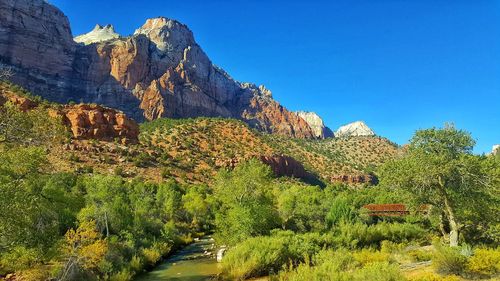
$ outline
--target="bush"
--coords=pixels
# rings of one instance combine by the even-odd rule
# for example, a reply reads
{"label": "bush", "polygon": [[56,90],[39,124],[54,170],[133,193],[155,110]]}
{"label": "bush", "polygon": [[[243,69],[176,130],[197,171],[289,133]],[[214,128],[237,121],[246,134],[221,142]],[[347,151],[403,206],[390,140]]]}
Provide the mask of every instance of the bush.
{"label": "bush", "polygon": [[369,226],[361,223],[349,224],[341,223],[336,231],[336,242],[343,246],[352,248],[373,247],[380,247],[382,241],[386,240],[392,242],[399,243],[422,239],[425,235],[425,230],[417,225],[406,223],[389,223],[384,222]]}
{"label": "bush", "polygon": [[[340,249],[335,251],[331,250],[325,250],[318,253],[313,259],[313,264],[307,261],[299,266],[295,269],[290,268],[289,270],[280,272],[278,280],[297,281],[307,280],[330,281],[342,281],[346,280],[353,281],[379,281],[384,280],[395,281],[404,280],[397,265],[386,261],[381,262],[377,261],[371,262],[364,264],[357,262],[354,257],[357,253],[352,253],[345,249]],[[375,254],[375,251],[370,254]],[[363,255],[367,253],[366,251]]]}
{"label": "bush", "polygon": [[373,263],[378,263],[385,262],[391,260],[391,256],[389,253],[385,253],[368,249],[364,249],[362,250],[353,254],[354,259],[362,265],[367,265]]}
{"label": "bush", "polygon": [[224,275],[231,279],[243,280],[252,277],[256,277],[268,274],[271,270],[275,271],[280,269],[282,265],[288,261],[289,255],[286,245],[285,239],[273,237],[255,237],[247,240],[235,247],[229,250],[222,263],[222,271]]}
{"label": "bush", "polygon": [[161,255],[158,249],[152,247],[150,248],[143,249],[142,253],[144,257],[145,262],[147,266],[153,266],[161,259]]}
{"label": "bush", "polygon": [[421,250],[412,250],[407,253],[410,258],[411,258],[413,262],[419,262],[428,261],[432,260],[433,254],[432,252]]}
{"label": "bush", "polygon": [[287,264],[294,266],[314,255],[320,251],[324,247],[331,245],[328,236],[323,236],[316,233],[310,233],[301,235],[297,235],[290,231],[273,232],[273,236],[265,236],[252,238],[248,239],[229,250],[222,263],[223,274],[232,279],[243,279],[251,277],[256,277],[269,274],[269,272],[278,272],[281,268]]}
{"label": "bush", "polygon": [[458,247],[450,247],[437,244],[435,245],[436,251],[432,260],[433,264],[436,269],[438,273],[447,274],[455,274],[459,275],[463,273],[467,260],[467,258],[460,253],[461,249]]}
{"label": "bush", "polygon": [[467,265],[467,271],[471,273],[476,275],[487,276],[493,276],[500,273],[500,248],[495,249],[479,248],[474,251],[473,256],[468,260]]}
{"label": "bush", "polygon": [[112,281],[128,281],[132,280],[134,275],[129,271],[126,269],[125,269],[121,271],[112,275],[109,280]]}
{"label": "bush", "polygon": [[433,273],[425,272],[427,273],[420,274],[416,276],[413,276],[408,279],[410,281],[460,281],[461,279],[455,275],[443,276]]}
{"label": "bush", "polygon": [[22,246],[19,246],[14,248],[9,252],[2,253],[0,257],[0,274],[8,273],[21,270],[30,268],[39,262],[39,255],[35,250],[26,248]]}

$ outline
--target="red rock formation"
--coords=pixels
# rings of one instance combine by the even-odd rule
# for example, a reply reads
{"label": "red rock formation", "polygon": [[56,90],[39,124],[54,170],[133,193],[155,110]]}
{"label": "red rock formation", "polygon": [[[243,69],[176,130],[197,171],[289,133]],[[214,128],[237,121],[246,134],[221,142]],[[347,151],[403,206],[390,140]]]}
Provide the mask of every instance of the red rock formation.
{"label": "red rock formation", "polygon": [[256,127],[263,131],[288,136],[293,136],[299,138],[315,138],[315,135],[308,123],[305,120],[294,113],[288,110],[272,99],[259,97],[254,97],[251,101],[249,108],[244,111],[242,116],[246,120],[256,120]]}
{"label": "red rock formation", "polygon": [[282,155],[276,155],[272,156],[261,156],[261,161],[265,164],[269,165],[273,171],[277,176],[285,176],[299,178],[303,179],[308,177],[309,175],[304,168],[302,164],[291,157]]}
{"label": "red rock formation", "polygon": [[62,109],[52,112],[53,115],[57,115],[62,117],[64,123],[67,124],[75,139],[88,139],[111,140],[117,138],[119,138],[131,141],[137,141],[139,130],[137,123],[127,117],[124,113],[111,109],[96,105],[80,104],[81,105],[65,106]]}
{"label": "red rock formation", "polygon": [[38,106],[39,105],[35,102],[25,97],[23,97],[15,95],[2,92],[0,92],[0,106],[6,103],[7,102],[9,102],[16,106],[21,110],[25,112],[34,108]]}
{"label": "red rock formation", "polygon": [[131,36],[118,38],[116,34],[105,36],[100,40],[98,36],[84,36],[79,39],[91,38],[92,42],[73,42],[67,18],[56,8],[42,0],[0,0],[0,59],[15,70],[14,81],[49,100],[64,103],[70,101],[96,103],[121,110],[138,121],[156,119],[162,117],[184,118],[201,116],[235,118],[245,121],[252,126],[265,131],[293,137],[308,138],[315,137],[308,123],[273,100],[269,91],[264,88],[236,81],[221,69],[214,65],[196,42],[188,27],[174,20],[163,18],[150,19]]}

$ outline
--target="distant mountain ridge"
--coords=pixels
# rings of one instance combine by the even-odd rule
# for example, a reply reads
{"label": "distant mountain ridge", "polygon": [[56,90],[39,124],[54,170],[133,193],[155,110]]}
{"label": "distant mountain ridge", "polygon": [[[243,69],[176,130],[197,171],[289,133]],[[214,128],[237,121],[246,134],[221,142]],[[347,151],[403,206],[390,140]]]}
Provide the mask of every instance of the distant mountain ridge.
{"label": "distant mountain ridge", "polygon": [[299,138],[316,138],[312,128],[303,118],[288,110],[273,99],[269,90],[250,83],[242,83],[234,80],[226,72],[214,65],[196,42],[192,33],[187,26],[177,21],[161,17],[148,20],[129,37],[120,37],[111,25],[97,26],[89,33],[73,38],[68,19],[60,10],[43,0],[1,0],[0,8],[0,62],[13,68],[15,74],[12,81],[47,99],[62,103],[73,101],[99,104],[121,110],[138,121],[158,119],[162,117],[185,118],[202,116],[234,118],[242,120],[261,131]]}

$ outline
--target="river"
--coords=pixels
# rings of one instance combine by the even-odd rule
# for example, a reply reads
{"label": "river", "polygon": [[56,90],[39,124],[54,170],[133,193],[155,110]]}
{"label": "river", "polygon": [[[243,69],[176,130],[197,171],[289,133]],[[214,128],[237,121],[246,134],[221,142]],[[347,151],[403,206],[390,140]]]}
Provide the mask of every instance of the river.
{"label": "river", "polygon": [[213,239],[208,236],[197,241],[182,249],[151,271],[138,276],[135,280],[138,281],[155,281],[166,280],[189,281],[195,281],[212,280],[219,272],[219,266],[215,258],[216,250]]}

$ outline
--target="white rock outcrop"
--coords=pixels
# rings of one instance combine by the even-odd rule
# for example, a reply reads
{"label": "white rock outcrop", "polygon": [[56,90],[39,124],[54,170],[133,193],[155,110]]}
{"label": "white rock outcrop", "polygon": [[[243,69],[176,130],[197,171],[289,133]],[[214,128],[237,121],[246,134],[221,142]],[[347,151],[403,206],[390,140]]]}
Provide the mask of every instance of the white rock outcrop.
{"label": "white rock outcrop", "polygon": [[357,121],[340,127],[335,133],[335,137],[343,137],[362,136],[373,136],[375,135],[374,131],[367,126],[363,121]]}
{"label": "white rock outcrop", "polygon": [[296,114],[307,122],[313,131],[315,137],[323,139],[325,138],[329,138],[334,136],[333,132],[327,127],[325,126],[324,122],[321,117],[314,112],[300,111],[294,113],[296,113]]}
{"label": "white rock outcrop", "polygon": [[94,29],[90,32],[76,37],[75,36],[74,41],[78,43],[82,43],[86,45],[89,45],[93,43],[104,42],[110,40],[119,38],[120,36],[119,34],[115,32],[114,27],[111,25],[102,26],[98,24],[97,24]]}
{"label": "white rock outcrop", "polygon": [[497,155],[495,154],[500,154],[500,146],[498,143],[497,145],[493,145],[492,149],[492,153],[490,154]]}

